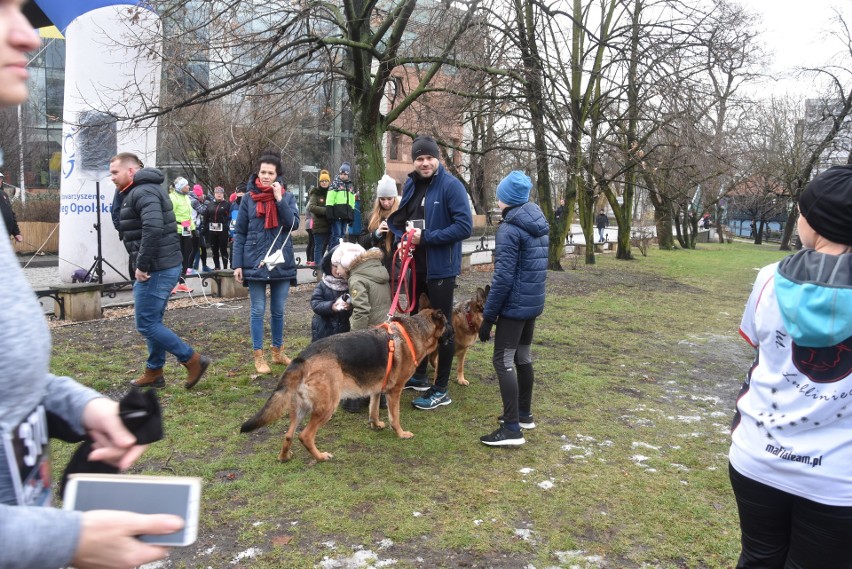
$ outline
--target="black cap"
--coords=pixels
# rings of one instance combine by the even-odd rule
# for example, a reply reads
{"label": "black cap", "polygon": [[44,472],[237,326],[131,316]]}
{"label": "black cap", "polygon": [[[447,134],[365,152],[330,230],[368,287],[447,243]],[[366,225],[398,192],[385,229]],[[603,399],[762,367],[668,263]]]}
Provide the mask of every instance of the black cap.
{"label": "black cap", "polygon": [[420,135],[415,138],[412,144],[412,160],[414,160],[420,156],[426,155],[438,158],[440,157],[440,150],[435,140],[431,136]]}
{"label": "black cap", "polygon": [[852,246],[852,166],[848,165],[831,167],[814,178],[806,187],[799,197],[798,203],[801,213],[805,218],[810,226],[820,235],[833,242]]}

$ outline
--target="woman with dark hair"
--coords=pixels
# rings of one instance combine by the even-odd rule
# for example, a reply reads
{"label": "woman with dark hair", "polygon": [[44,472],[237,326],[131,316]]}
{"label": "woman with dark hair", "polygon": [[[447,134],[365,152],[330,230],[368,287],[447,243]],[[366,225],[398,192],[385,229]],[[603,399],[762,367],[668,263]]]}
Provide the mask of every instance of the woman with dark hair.
{"label": "woman with dark hair", "polygon": [[[282,170],[281,157],[267,151],[258,161],[257,172],[250,177],[245,194],[241,202],[235,225],[233,256],[234,278],[248,287],[251,302],[250,327],[255,367],[259,374],[272,373],[263,355],[264,319],[266,308],[266,289],[270,290],[270,323],[272,339],[272,363],[285,365],[290,363],[283,350],[284,311],[291,284],[296,284],[296,266],[290,233],[299,227],[299,214],[296,199],[287,189],[280,177]],[[265,258],[281,250],[283,261],[274,264],[265,262]]]}

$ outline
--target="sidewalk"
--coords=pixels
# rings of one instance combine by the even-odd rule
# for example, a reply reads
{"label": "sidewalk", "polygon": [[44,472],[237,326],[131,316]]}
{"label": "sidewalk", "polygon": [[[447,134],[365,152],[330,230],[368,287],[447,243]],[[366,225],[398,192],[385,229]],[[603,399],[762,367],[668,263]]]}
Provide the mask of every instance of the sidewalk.
{"label": "sidewalk", "polygon": [[[19,255],[18,259],[31,286],[35,291],[53,288],[61,283],[58,267],[59,255]],[[117,292],[113,297],[107,296],[102,296],[102,307],[129,305],[133,299],[132,290]],[[313,268],[300,268],[297,273],[297,284],[301,285],[316,282]],[[194,290],[193,295],[210,294],[210,286],[202,287],[200,279],[194,276],[186,277],[186,282]],[[472,237],[464,242],[462,248],[465,253],[474,253],[484,245],[480,237]],[[485,247],[489,250],[494,250],[494,237],[493,232],[489,232],[484,242]],[[42,298],[41,302],[46,312],[53,313],[53,300],[49,298]],[[295,247],[296,256],[305,259],[305,245]],[[171,297],[178,298],[189,296],[182,292]],[[477,259],[473,259],[474,265]]]}

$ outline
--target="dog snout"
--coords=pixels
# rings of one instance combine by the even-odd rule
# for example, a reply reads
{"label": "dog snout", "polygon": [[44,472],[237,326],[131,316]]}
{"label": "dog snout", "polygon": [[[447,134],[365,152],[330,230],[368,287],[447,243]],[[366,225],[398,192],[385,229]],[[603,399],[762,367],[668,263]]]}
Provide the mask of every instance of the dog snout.
{"label": "dog snout", "polygon": [[444,331],[439,340],[439,345],[445,345],[449,343],[454,337],[454,331],[453,327],[450,322],[446,322]]}

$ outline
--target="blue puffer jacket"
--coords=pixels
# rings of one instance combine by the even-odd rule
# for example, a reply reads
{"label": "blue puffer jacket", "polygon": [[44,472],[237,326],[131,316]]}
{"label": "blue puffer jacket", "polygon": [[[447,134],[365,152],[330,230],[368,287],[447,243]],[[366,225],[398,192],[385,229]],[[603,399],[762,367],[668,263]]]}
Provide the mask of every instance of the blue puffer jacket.
{"label": "blue puffer jacket", "polygon": [[[259,192],[255,185],[256,175],[252,175],[241,202],[235,225],[234,236],[233,258],[232,267],[242,268],[244,280],[290,280],[296,285],[296,265],[294,255],[292,238],[289,231],[298,229],[300,220],[296,200],[291,192],[285,191],[281,201],[277,203],[279,228],[265,229],[265,219],[257,216],[257,206],[251,195]],[[278,265],[271,271],[258,265],[271,249],[273,253],[280,248],[285,239],[284,254],[286,262]]]}
{"label": "blue puffer jacket", "polygon": [[[445,169],[441,164],[426,191],[425,200],[425,228],[421,235],[421,245],[427,246],[427,278],[431,280],[454,277],[461,273],[462,242],[472,235],[473,221],[467,193],[462,183]],[[405,231],[405,212],[414,192],[416,172],[412,172],[405,183],[399,209],[388,217],[388,226],[398,240]]]}
{"label": "blue puffer jacket", "polygon": [[503,220],[497,229],[496,237],[494,273],[483,316],[486,321],[496,322],[499,316],[517,320],[530,320],[540,315],[544,308],[548,258],[549,226],[540,208],[533,201],[503,210]]}

